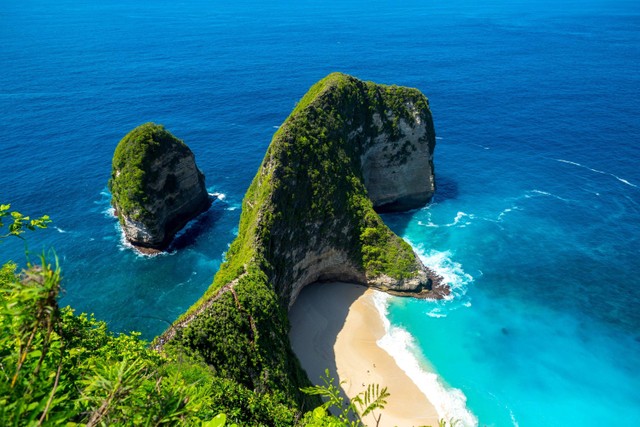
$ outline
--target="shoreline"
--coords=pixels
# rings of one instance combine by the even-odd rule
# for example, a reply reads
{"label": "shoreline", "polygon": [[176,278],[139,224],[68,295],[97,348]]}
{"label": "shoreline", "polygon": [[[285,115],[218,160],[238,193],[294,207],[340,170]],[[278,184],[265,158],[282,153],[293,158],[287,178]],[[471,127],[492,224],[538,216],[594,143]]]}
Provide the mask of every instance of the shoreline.
{"label": "shoreline", "polygon": [[[363,286],[344,283],[324,283],[307,286],[301,293],[289,314],[292,327],[289,335],[293,349],[313,384],[321,384],[320,377],[327,368],[336,383],[341,382],[344,395],[352,397],[365,390],[368,384],[377,384],[388,389],[389,395],[384,411],[374,411],[382,415],[379,426],[437,426],[439,417],[435,407],[390,354],[378,345],[378,341],[385,336],[386,332],[383,320],[374,300],[375,291]],[[370,415],[362,419],[366,425],[376,425],[374,418]]]}

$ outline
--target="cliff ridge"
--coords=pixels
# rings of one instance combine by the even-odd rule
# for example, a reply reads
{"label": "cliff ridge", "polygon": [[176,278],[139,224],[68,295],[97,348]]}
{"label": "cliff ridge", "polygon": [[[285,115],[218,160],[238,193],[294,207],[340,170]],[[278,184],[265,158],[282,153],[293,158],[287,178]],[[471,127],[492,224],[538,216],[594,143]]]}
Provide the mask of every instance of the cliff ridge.
{"label": "cliff ridge", "polygon": [[376,210],[382,211],[417,208],[427,203],[435,188],[433,165],[435,133],[427,99],[416,89],[365,82],[344,74],[333,73],[311,87],[275,134],[260,167],[244,197],[237,237],[230,246],[223,263],[206,293],[156,341],[156,347],[177,346],[197,354],[219,374],[258,392],[277,390],[284,402],[301,408],[313,398],[300,394],[300,387],[310,384],[292,351],[288,338],[289,323],[287,312],[304,286],[317,281],[337,280],[364,284],[398,295],[409,295],[426,298],[442,298],[451,291],[440,277],[424,266],[410,245],[393,233],[383,222]]}

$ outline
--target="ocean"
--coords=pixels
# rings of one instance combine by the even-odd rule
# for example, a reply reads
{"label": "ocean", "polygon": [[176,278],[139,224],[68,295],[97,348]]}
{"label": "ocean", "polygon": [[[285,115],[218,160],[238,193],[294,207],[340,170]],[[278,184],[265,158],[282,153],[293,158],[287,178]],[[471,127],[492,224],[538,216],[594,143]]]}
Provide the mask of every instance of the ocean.
{"label": "ocean", "polygon": [[[385,221],[416,248],[426,264],[445,276],[454,288],[453,299],[437,302],[383,297],[378,304],[389,322],[384,342],[435,397],[447,415],[474,426],[636,426],[640,421],[640,35],[640,3],[620,0],[557,2],[503,1],[307,1],[108,1],[37,0],[0,5],[0,201],[25,214],[52,216],[51,228],[27,235],[27,242],[4,239],[0,244],[0,259],[25,264],[25,246],[32,259],[45,252],[52,263],[57,256],[65,280],[61,303],[105,320],[113,331],[140,331],[147,340],[160,333],[207,289],[237,231],[241,201],[274,133],[309,87],[330,72],[341,71],[365,80],[416,87],[429,97],[437,134],[435,158],[437,192],[431,204],[413,212],[384,215]],[[160,123],[190,146],[216,202],[178,237],[170,254],[143,258],[123,244],[107,190],[113,152],[119,140],[134,127],[148,121]]]}

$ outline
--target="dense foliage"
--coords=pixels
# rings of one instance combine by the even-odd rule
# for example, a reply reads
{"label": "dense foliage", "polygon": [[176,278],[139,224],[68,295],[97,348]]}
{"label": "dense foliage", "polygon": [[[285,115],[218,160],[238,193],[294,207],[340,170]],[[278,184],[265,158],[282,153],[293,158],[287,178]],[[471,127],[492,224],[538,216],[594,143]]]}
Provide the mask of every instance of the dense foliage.
{"label": "dense foliage", "polygon": [[[106,324],[84,314],[75,315],[70,307],[59,309],[57,302],[61,280],[59,267],[48,264],[43,256],[38,264],[32,264],[20,274],[16,274],[16,264],[9,262],[0,268],[0,400],[0,425],[28,426],[37,425],[68,425],[106,426],[133,425],[156,426],[165,425],[224,426],[227,421],[249,426],[287,426],[298,425],[343,427],[362,425],[355,416],[383,408],[388,392],[371,385],[366,391],[346,402],[327,375],[324,386],[307,387],[303,392],[313,396],[325,396],[326,403],[309,411],[303,416],[295,406],[284,406],[276,377],[261,392],[224,377],[229,375],[225,371],[218,376],[215,368],[170,346],[162,353],[153,350],[134,333],[114,335],[108,331]],[[205,353],[209,351],[228,352],[229,356],[245,358],[247,364],[255,364],[252,354],[234,353],[233,342],[226,348],[200,350]],[[238,328],[237,322],[225,317],[217,325]],[[327,411],[330,407],[339,410],[339,416],[332,416]],[[203,334],[220,332],[204,329]]]}
{"label": "dense foliage", "polygon": [[[374,210],[363,181],[360,156],[380,131],[373,115],[393,118],[380,122],[392,139],[398,136],[398,122],[410,113],[406,104],[411,103],[420,111],[428,111],[428,100],[416,89],[364,82],[340,73],[333,73],[311,87],[275,134],[260,168],[244,197],[238,235],[227,252],[226,261],[216,275],[213,284],[200,301],[191,308],[189,315],[224,286],[248,271],[250,265],[265,273],[283,302],[288,302],[287,286],[295,280],[290,267],[306,253],[324,245],[330,245],[349,253],[352,261],[370,278],[384,274],[397,279],[413,276],[417,267],[415,255],[410,246],[391,231]],[[297,248],[298,258],[292,257]]]}
{"label": "dense foliage", "polygon": [[51,425],[73,423],[92,425],[197,425],[221,412],[226,413],[229,420],[245,425],[293,425],[298,409],[278,403],[272,393],[254,391],[236,382],[217,375],[214,368],[191,356],[169,349],[162,354],[153,350],[135,334],[111,334],[104,323],[83,314],[76,317],[70,308],[59,308],[56,302],[60,287],[60,270],[43,259],[40,265],[33,264],[21,274],[15,274],[16,264],[6,263],[0,271],[0,425]]}
{"label": "dense foliage", "polygon": [[[253,391],[239,383],[216,375],[215,368],[187,355],[170,348],[164,353],[154,351],[134,333],[114,335],[108,331],[106,324],[84,314],[75,315],[70,307],[60,309],[57,304],[61,278],[59,267],[50,265],[42,256],[40,265],[31,264],[27,270],[17,275],[15,263],[6,263],[0,270],[0,418],[0,425],[25,426],[51,425],[124,426],[186,426],[221,427],[232,422],[248,426],[281,426],[346,427],[363,426],[358,417],[372,413],[378,422],[389,395],[385,388],[370,384],[365,391],[347,401],[340,393],[327,372],[322,386],[307,387],[301,391],[313,396],[323,396],[325,403],[302,414],[294,408],[279,403],[272,393]],[[278,390],[278,384],[271,384],[272,390]],[[337,415],[330,415],[329,408]]]}
{"label": "dense foliage", "polygon": [[174,136],[162,126],[152,123],[147,123],[137,127],[127,134],[117,145],[112,162],[112,175],[109,181],[109,186],[113,199],[113,204],[121,218],[123,214],[135,220],[144,221],[149,215],[147,205],[157,191],[164,192],[175,191],[176,183],[169,178],[165,184],[167,188],[155,189],[150,185],[156,181],[156,177],[152,173],[153,169],[148,166],[170,150],[185,154],[192,153],[185,143]]}
{"label": "dense foliage", "polygon": [[[296,279],[291,273],[290,265],[298,260],[290,257],[291,248],[303,248],[302,254],[327,244],[349,253],[352,262],[370,278],[384,274],[396,279],[412,276],[417,268],[414,251],[387,227],[374,210],[364,185],[360,159],[375,137],[380,134],[379,123],[393,144],[394,138],[399,138],[398,127],[399,120],[409,114],[407,104],[416,105],[419,111],[428,111],[427,99],[415,89],[364,82],[340,73],[333,73],[314,85],[304,97],[275,135],[256,178],[246,195],[243,211],[257,210],[256,216],[260,218],[256,237],[261,241],[269,273],[281,295],[287,299],[286,284]],[[393,119],[376,121],[374,116]]]}
{"label": "dense foliage", "polygon": [[[216,374],[233,381],[257,393],[269,395],[272,400],[289,408],[309,409],[321,403],[315,398],[307,396],[300,392],[299,387],[310,384],[292,352],[288,337],[288,323],[285,312],[279,304],[276,295],[266,282],[263,274],[256,273],[243,275],[235,288],[222,294],[207,310],[205,315],[198,316],[185,328],[179,331],[178,336],[168,344],[202,358],[215,369]],[[295,411],[282,411],[275,407],[263,412],[264,418],[257,419],[261,424],[279,426],[293,425],[295,418]]]}
{"label": "dense foliage", "polygon": [[[0,269],[0,425],[26,426],[39,425],[141,425],[148,426],[171,425],[215,426],[214,415],[223,413],[228,421],[250,426],[293,425],[301,414],[297,406],[284,404],[277,384],[272,380],[269,389],[256,390],[229,378],[227,373],[203,362],[196,354],[186,354],[178,347],[166,346],[163,352],[155,351],[136,334],[114,334],[108,331],[106,324],[84,314],[75,315],[72,309],[57,306],[62,282],[60,268],[41,255],[38,263],[29,262],[27,268],[19,274],[15,263],[7,262]],[[25,230],[46,227],[47,216],[32,220],[17,212],[9,212],[9,205],[2,205],[0,221],[7,217],[12,219],[6,224],[9,231],[1,236],[20,236]],[[271,313],[258,311],[254,314],[261,320]]]}

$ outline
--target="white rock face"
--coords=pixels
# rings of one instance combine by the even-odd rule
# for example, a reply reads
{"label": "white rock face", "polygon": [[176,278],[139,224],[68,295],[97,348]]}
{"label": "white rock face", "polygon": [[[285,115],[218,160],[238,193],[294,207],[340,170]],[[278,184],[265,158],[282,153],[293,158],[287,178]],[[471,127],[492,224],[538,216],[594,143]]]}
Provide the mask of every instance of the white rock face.
{"label": "white rock face", "polygon": [[397,295],[405,295],[420,293],[422,298],[431,298],[438,299],[448,295],[450,291],[441,278],[425,267],[417,256],[418,270],[413,277],[399,280],[383,275],[373,278],[369,278],[350,261],[346,253],[331,247],[324,247],[317,251],[310,251],[305,254],[303,259],[293,265],[295,281],[290,282],[290,288],[284,291],[289,295],[289,309],[293,306],[301,290],[307,285],[318,282],[334,281],[361,284],[386,292]]}
{"label": "white rock face", "polygon": [[356,268],[349,259],[346,253],[330,247],[326,247],[319,250],[307,252],[302,260],[296,263],[293,268],[298,280],[291,283],[289,307],[291,307],[302,289],[309,284],[321,281],[340,281],[363,284],[367,283],[365,275]]}
{"label": "white rock face", "polygon": [[[386,130],[382,119],[378,113],[374,114],[373,119],[374,125],[378,127],[379,134],[364,146],[367,147],[361,158],[363,178],[370,198],[378,211],[402,211],[421,207],[431,199],[435,190],[435,182],[433,166],[433,147],[435,143],[435,136],[432,126],[428,126],[428,122],[412,104],[408,104],[407,108],[411,114],[411,120],[408,121],[401,117],[398,121],[399,138],[393,138]],[[384,121],[393,122],[395,118],[389,112]]]}

